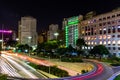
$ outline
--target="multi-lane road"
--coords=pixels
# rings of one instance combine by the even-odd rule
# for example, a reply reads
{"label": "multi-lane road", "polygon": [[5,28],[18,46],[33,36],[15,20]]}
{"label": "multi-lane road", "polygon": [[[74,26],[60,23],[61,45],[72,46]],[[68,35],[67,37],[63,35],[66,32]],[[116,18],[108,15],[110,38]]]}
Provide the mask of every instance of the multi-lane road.
{"label": "multi-lane road", "polygon": [[44,79],[44,75],[43,77],[42,74],[39,73],[34,69],[28,65],[27,64],[26,62],[18,58],[13,57],[8,55],[2,54],[0,57],[0,72],[8,75],[9,76],[16,77],[27,78],[38,79],[39,78]]}
{"label": "multi-lane road", "polygon": [[[20,55],[17,55],[17,57],[13,56],[9,56],[9,55],[2,54],[0,58],[0,70],[1,72],[9,75],[9,76],[20,77],[26,78],[39,79],[37,78],[42,79],[44,79],[44,77],[34,69],[27,65],[28,64],[23,61],[26,60],[27,60],[37,64],[48,65],[54,65],[52,64],[47,62],[47,61],[40,59],[35,59],[28,56],[22,55],[18,54]],[[94,59],[92,62],[96,64],[96,70],[95,70],[92,72],[88,74],[77,76],[63,78],[55,79],[50,79],[53,80],[107,80],[114,72],[112,68],[104,63],[98,62],[97,63]]]}

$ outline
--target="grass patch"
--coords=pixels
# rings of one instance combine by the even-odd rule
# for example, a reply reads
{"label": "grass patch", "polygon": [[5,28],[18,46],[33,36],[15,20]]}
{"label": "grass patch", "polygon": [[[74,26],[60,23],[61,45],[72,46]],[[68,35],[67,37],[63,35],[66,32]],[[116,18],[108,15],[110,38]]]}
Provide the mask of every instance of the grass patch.
{"label": "grass patch", "polygon": [[120,80],[120,75],[119,75],[113,80]]}
{"label": "grass patch", "polygon": [[48,73],[52,74],[59,77],[68,77],[69,75],[67,71],[59,69],[59,68],[56,67],[58,66],[47,66],[41,65],[37,65],[33,63],[30,63],[28,64],[36,69],[41,70]]}
{"label": "grass patch", "polygon": [[5,74],[0,74],[0,80],[7,80],[7,75]]}

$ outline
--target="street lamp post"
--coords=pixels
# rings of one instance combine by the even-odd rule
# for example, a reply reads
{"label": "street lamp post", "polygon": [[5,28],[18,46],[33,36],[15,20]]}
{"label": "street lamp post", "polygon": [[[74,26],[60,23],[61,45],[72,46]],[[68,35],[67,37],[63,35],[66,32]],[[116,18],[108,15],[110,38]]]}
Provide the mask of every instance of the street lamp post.
{"label": "street lamp post", "polygon": [[59,34],[60,33],[55,32],[57,33],[54,33],[54,35],[56,38],[57,41],[57,38]]}
{"label": "street lamp post", "polygon": [[60,63],[61,61],[61,57],[63,56],[60,56]]}
{"label": "street lamp post", "polygon": [[[50,64],[49,66],[49,75],[50,73]],[[50,55],[49,57],[49,63],[50,61]]]}
{"label": "street lamp post", "polygon": [[[50,61],[50,53],[48,53],[49,58],[48,56],[49,59],[49,63]],[[50,73],[50,64],[49,66],[49,75]]]}
{"label": "street lamp post", "polygon": [[29,43],[28,41],[29,47],[29,51],[28,49],[29,53],[29,57],[30,55],[30,43],[31,45],[30,41],[31,43],[31,38],[33,37],[30,36],[28,37],[29,41],[28,39]]}

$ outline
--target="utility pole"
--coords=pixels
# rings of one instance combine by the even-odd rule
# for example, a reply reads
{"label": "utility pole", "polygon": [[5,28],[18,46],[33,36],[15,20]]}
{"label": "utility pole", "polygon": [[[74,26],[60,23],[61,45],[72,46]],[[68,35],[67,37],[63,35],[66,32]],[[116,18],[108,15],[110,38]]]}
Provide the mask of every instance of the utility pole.
{"label": "utility pole", "polygon": [[[2,30],[2,50],[3,48],[4,36],[4,35]],[[2,29],[3,31],[4,26],[2,23]]]}

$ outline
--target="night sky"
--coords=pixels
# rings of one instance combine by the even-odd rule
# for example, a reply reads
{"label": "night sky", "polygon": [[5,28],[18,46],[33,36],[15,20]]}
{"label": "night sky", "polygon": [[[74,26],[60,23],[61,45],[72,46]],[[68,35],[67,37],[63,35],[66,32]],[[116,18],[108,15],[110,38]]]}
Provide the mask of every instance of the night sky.
{"label": "night sky", "polygon": [[0,28],[1,30],[1,25],[4,24],[4,29],[10,29],[18,31],[17,30],[18,26],[18,22],[22,16],[32,16],[37,19],[37,30],[39,34],[41,31],[46,29],[47,30],[49,25],[53,23],[54,24],[59,24],[60,28],[61,29],[63,18],[65,18],[80,15],[78,14],[85,15],[87,12],[92,11],[96,11],[98,15],[99,14],[103,13],[108,12],[115,8],[120,7],[120,0],[43,0],[45,1],[39,0],[4,0],[0,1]]}

